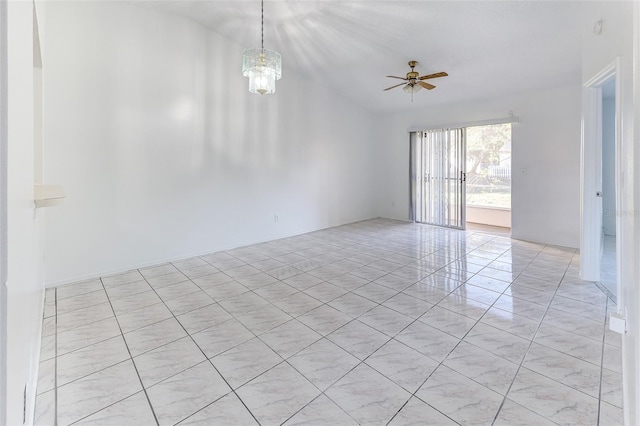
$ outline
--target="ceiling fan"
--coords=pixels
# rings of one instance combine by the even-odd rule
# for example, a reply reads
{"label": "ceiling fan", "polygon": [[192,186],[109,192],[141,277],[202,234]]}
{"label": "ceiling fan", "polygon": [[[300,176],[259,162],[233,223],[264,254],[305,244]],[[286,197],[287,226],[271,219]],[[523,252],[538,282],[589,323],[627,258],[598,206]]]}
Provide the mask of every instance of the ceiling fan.
{"label": "ceiling fan", "polygon": [[408,64],[412,70],[406,74],[406,77],[390,76],[386,76],[386,77],[404,80],[404,82],[384,89],[386,91],[404,85],[403,90],[412,94],[423,88],[430,90],[434,89],[437,86],[435,86],[424,81],[424,80],[448,76],[447,72],[442,72],[421,76],[414,69],[418,62],[416,61],[409,61]]}

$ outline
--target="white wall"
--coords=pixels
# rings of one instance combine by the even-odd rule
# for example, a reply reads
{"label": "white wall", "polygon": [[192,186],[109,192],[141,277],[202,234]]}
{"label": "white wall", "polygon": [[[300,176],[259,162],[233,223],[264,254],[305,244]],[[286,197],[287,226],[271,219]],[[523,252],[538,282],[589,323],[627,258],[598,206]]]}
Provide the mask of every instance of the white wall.
{"label": "white wall", "polygon": [[[634,242],[626,249],[631,251],[624,258],[629,264],[625,266],[625,273],[631,284],[623,286],[624,298],[629,301],[625,307],[627,315],[627,327],[630,331],[631,336],[623,338],[623,374],[629,377],[625,381],[625,395],[624,404],[628,405],[634,403],[633,408],[625,409],[625,419],[629,424],[640,423],[640,415],[637,404],[640,384],[640,340],[638,336],[640,329],[640,290],[637,285],[640,281],[640,262],[632,260],[640,258],[640,207],[638,203],[640,199],[640,149],[632,149],[624,154],[632,155],[630,171],[627,167],[628,176],[632,188],[627,191],[627,198],[631,192],[634,215],[620,229],[631,233],[631,237]],[[640,76],[640,3],[635,2],[633,8],[633,71],[636,78],[633,80],[633,118],[628,114],[626,118],[631,120],[631,133],[626,135],[627,141],[633,147],[640,147],[640,79],[636,76]],[[629,101],[625,99],[625,107],[630,108]]]}
{"label": "white wall", "polygon": [[44,58],[46,161],[45,179],[65,186],[67,202],[47,215],[47,285],[51,285],[174,259],[286,236],[374,217],[371,114],[345,99],[290,71],[283,57],[283,74],[275,95],[262,97],[248,93],[248,80],[241,75],[241,47],[184,18],[117,2],[52,2],[47,4],[46,51],[55,53]]}
{"label": "white wall", "polygon": [[602,176],[603,206],[603,227],[605,235],[616,235],[615,194],[615,98],[604,98],[602,106]]}
{"label": "white wall", "polygon": [[[586,82],[619,57],[621,66],[620,85],[622,124],[621,129],[623,148],[618,156],[623,177],[619,194],[621,204],[617,209],[618,226],[617,239],[620,268],[618,278],[622,293],[618,300],[618,310],[626,314],[628,331],[623,338],[623,374],[625,423],[631,425],[639,424],[638,398],[640,394],[640,354],[638,350],[640,327],[640,294],[638,288],[640,277],[637,267],[640,251],[634,238],[638,236],[638,197],[634,198],[634,192],[640,185],[638,178],[640,164],[634,161],[633,120],[634,72],[633,68],[634,14],[637,15],[637,2],[601,2],[591,3],[585,21],[583,38],[582,67],[583,82]],[[599,36],[593,33],[594,23],[599,20],[603,21],[603,31]],[[636,20],[636,27],[640,21]]]}
{"label": "white wall", "polygon": [[[0,2],[0,413],[6,413],[7,373],[7,293],[8,240],[7,219],[8,186],[7,182],[8,156],[8,129],[7,125],[8,111],[8,89],[7,80],[8,68],[7,45],[7,25],[8,19],[6,2]],[[6,415],[2,414],[0,418],[0,425],[4,425],[6,421]]]}
{"label": "white wall", "polygon": [[34,210],[33,194],[34,174],[33,17],[33,6],[31,2],[8,2],[8,192],[8,214],[7,321],[7,366],[6,401],[7,411],[0,417],[9,425],[23,424],[23,390],[27,387],[26,425],[32,421],[37,376],[44,291],[44,282],[42,256],[42,212]]}
{"label": "white wall", "polygon": [[512,125],[512,237],[520,239],[578,248],[579,241],[580,91],[579,80],[576,85],[532,93],[525,93],[505,98],[472,103],[397,113],[381,120],[378,157],[379,216],[407,220],[409,216],[408,205],[409,184],[408,173],[409,157],[408,128],[478,121],[506,117],[511,110],[521,121]]}

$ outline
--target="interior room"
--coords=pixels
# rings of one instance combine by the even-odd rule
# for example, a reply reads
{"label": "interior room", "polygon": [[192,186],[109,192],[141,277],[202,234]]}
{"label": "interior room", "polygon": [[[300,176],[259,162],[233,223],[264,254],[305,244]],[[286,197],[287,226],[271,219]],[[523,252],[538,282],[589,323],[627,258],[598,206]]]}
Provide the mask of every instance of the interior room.
{"label": "interior room", "polygon": [[640,143],[640,4],[636,1],[461,1],[259,0],[99,1],[15,0],[0,5],[0,425],[281,425],[537,424],[640,425],[639,399],[640,263]]}

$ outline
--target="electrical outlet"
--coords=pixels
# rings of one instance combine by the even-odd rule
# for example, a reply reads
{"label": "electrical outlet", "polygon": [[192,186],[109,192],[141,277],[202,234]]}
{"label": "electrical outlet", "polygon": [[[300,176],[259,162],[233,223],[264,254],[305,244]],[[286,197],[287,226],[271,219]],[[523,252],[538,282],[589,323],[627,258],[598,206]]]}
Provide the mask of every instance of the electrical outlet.
{"label": "electrical outlet", "polygon": [[279,216],[276,214],[275,213],[273,217],[274,221],[274,222],[278,222],[279,220]]}

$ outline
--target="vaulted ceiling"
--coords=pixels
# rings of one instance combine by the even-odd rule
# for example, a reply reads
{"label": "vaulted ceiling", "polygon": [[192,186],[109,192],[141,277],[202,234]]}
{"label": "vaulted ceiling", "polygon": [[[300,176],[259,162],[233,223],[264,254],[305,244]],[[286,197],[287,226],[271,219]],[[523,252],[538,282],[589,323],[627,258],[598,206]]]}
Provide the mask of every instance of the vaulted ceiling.
{"label": "vaulted ceiling", "polygon": [[[310,84],[325,84],[367,108],[377,111],[394,111],[484,99],[580,82],[581,36],[585,26],[584,13],[586,2],[576,1],[413,1],[266,0],[265,5],[265,47],[279,51],[283,57],[283,79],[290,70],[308,77]],[[182,0],[178,1],[144,1],[143,5],[187,17],[246,47],[257,47],[260,42],[260,4],[259,0],[203,1]],[[431,91],[420,91],[413,98],[399,87],[385,93],[383,89],[401,81],[385,78],[389,74],[403,76],[408,70],[408,60],[419,60],[417,71],[423,74],[446,71],[450,77],[431,80],[438,87]]]}

